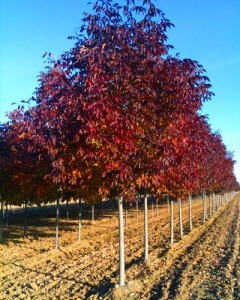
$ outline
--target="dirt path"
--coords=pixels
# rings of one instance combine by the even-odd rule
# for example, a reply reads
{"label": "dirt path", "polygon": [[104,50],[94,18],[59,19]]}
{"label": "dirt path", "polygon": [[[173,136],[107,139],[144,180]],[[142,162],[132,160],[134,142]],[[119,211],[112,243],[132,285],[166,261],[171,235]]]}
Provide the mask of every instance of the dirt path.
{"label": "dirt path", "polygon": [[[149,263],[143,263],[143,213],[140,212],[139,221],[137,225],[134,210],[129,212],[128,224],[125,228],[126,276],[127,287],[123,289],[114,289],[118,281],[118,239],[117,218],[113,216],[92,223],[84,221],[81,244],[76,242],[77,222],[73,220],[61,222],[60,250],[52,250],[53,244],[54,228],[39,227],[38,239],[31,236],[27,239],[17,239],[18,243],[11,243],[1,248],[1,269],[0,280],[3,284],[0,288],[0,299],[109,299],[114,297],[120,299],[238,299],[239,288],[238,284],[239,274],[239,197],[223,206],[212,218],[202,225],[202,203],[198,201],[193,201],[193,208],[194,230],[180,239],[178,226],[175,226],[175,238],[176,242],[170,249],[169,244],[169,220],[168,209],[166,205],[161,205],[157,214],[155,209],[153,216],[149,208]],[[185,233],[189,232],[188,225],[188,207],[183,206],[183,218]],[[175,204],[176,223],[177,225],[177,208]]]}
{"label": "dirt path", "polygon": [[138,296],[145,299],[177,299],[181,300],[190,299],[240,299],[239,252],[239,220],[240,196],[231,202],[225,205],[220,210],[214,217],[205,224],[196,229],[173,247],[168,253],[167,256],[155,261],[154,270],[151,270],[146,287],[143,292],[138,293]]}

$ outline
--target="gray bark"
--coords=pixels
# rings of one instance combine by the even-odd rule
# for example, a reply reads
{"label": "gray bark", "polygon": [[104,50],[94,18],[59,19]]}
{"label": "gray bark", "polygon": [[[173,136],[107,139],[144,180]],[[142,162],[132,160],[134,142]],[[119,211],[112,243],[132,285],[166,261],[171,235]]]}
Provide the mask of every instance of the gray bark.
{"label": "gray bark", "polygon": [[136,201],[136,219],[137,225],[139,221],[138,208],[138,198]]}
{"label": "gray bark", "polygon": [[152,204],[151,202],[152,206],[152,219],[154,216],[154,202],[153,197],[151,197],[152,199]]}
{"label": "gray bark", "polygon": [[92,223],[95,219],[94,210],[94,205],[92,205]]}
{"label": "gray bark", "polygon": [[23,233],[24,237],[26,237],[27,231],[27,203],[25,200],[24,209],[24,222]]}
{"label": "gray bark", "polygon": [[178,200],[179,217],[179,221],[180,233],[181,238],[183,235],[183,230],[182,215],[182,203],[180,197]]}
{"label": "gray bark", "polygon": [[125,204],[125,226],[127,226],[127,220],[128,216],[127,211],[127,201]]}
{"label": "gray bark", "polygon": [[101,200],[101,212],[102,218],[104,214],[103,205],[103,200]]}
{"label": "gray bark", "polygon": [[58,249],[59,245],[59,197],[57,197],[56,204],[56,226],[55,241],[55,249]]}
{"label": "gray bark", "polygon": [[207,196],[205,192],[205,216],[207,220],[208,218],[208,209],[207,200]]}
{"label": "gray bark", "polygon": [[144,195],[144,260],[147,261],[148,259],[148,210],[147,195]]}
{"label": "gray bark", "polygon": [[125,268],[124,249],[124,230],[123,211],[123,197],[120,197],[118,200],[118,211],[119,229],[119,286],[124,286],[125,284]]}
{"label": "gray bark", "polygon": [[3,199],[0,195],[1,204],[0,217],[0,243],[2,243],[3,239]]}
{"label": "gray bark", "polygon": [[79,203],[78,218],[78,242],[82,241],[81,240],[81,225],[82,213],[81,200],[79,197]]}
{"label": "gray bark", "polygon": [[213,215],[215,213],[216,209],[216,198],[215,194],[213,194],[212,201],[212,209]]}
{"label": "gray bark", "polygon": [[174,208],[173,201],[171,198],[171,202],[170,200],[171,204],[170,215],[170,244],[172,245],[174,242]]}
{"label": "gray bark", "polygon": [[67,198],[66,203],[66,219],[69,220],[69,201]]}
{"label": "gray bark", "polygon": [[192,226],[192,198],[190,194],[189,196],[189,227],[190,231],[191,231],[193,227]]}
{"label": "gray bark", "polygon": [[9,222],[9,211],[8,206],[8,202],[7,200],[5,206],[6,204],[6,215],[5,213],[6,217],[5,222],[7,228],[8,228]]}
{"label": "gray bark", "polygon": [[206,220],[206,196],[204,192],[202,196],[203,198],[203,222],[207,221]]}

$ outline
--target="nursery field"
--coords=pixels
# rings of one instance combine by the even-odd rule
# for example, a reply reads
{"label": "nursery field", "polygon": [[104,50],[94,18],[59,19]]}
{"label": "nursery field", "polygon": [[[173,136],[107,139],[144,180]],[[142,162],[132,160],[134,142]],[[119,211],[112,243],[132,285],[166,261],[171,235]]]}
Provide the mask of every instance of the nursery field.
{"label": "nursery field", "polygon": [[78,221],[74,214],[74,205],[70,206],[69,220],[62,206],[60,212],[59,250],[54,250],[55,224],[54,214],[50,214],[54,207],[46,207],[47,216],[29,215],[27,233],[27,237],[22,237],[22,222],[23,216],[19,213],[12,213],[8,228],[4,228],[4,238],[3,243],[0,247],[1,252],[0,271],[0,299],[122,299],[240,299],[240,256],[239,252],[240,238],[240,228],[239,224],[240,210],[240,194],[237,194],[232,200],[222,205],[216,213],[203,224],[202,217],[202,200],[193,200],[192,205],[193,231],[189,232],[188,215],[188,205],[183,203],[183,219],[184,237],[180,238],[178,223],[177,203],[174,204],[174,244],[170,246],[170,238],[169,209],[167,203],[163,202],[159,204],[158,208],[149,204],[148,214],[149,234],[149,260],[145,263],[143,258],[144,232],[143,207],[139,206],[139,217],[137,223],[135,207],[129,207],[125,224],[126,287],[118,287],[118,218],[117,209],[95,210],[95,220],[91,221],[91,212],[83,214],[81,241],[77,243],[77,231]]}

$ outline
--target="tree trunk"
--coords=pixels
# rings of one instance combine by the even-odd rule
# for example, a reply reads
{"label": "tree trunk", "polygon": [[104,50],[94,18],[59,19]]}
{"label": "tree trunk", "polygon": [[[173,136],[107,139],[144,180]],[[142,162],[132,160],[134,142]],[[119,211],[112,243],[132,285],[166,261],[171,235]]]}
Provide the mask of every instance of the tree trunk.
{"label": "tree trunk", "polygon": [[78,218],[78,242],[82,241],[81,240],[81,230],[82,214],[81,200],[79,197],[79,203]]}
{"label": "tree trunk", "polygon": [[27,232],[27,203],[25,200],[24,209],[24,222],[23,235],[25,239]]}
{"label": "tree trunk", "polygon": [[179,219],[180,233],[181,239],[183,235],[183,230],[182,215],[182,203],[180,197],[178,200],[179,215]]}
{"label": "tree trunk", "polygon": [[59,243],[59,197],[57,197],[56,204],[56,229],[55,244],[55,249],[58,249]]}
{"label": "tree trunk", "polygon": [[214,195],[215,194],[211,193],[211,199],[210,197],[211,207],[211,217],[213,214],[213,201]]}
{"label": "tree trunk", "polygon": [[214,192],[212,199],[212,207],[213,215],[215,213],[216,209],[216,197]]}
{"label": "tree trunk", "polygon": [[124,249],[124,230],[123,211],[123,197],[122,197],[118,199],[118,210],[119,228],[119,286],[124,286],[125,284],[125,268]]}
{"label": "tree trunk", "polygon": [[190,194],[189,196],[189,226],[190,232],[192,229],[192,198]]}
{"label": "tree trunk", "polygon": [[148,210],[147,195],[144,195],[144,260],[147,261],[148,259]]}
{"label": "tree trunk", "polygon": [[[208,218],[208,210],[207,199],[206,192],[205,195],[205,213],[206,221]],[[208,195],[208,197],[209,197],[209,196]]]}
{"label": "tree trunk", "polygon": [[137,225],[139,221],[138,208],[138,198],[136,201],[136,219]]}
{"label": "tree trunk", "polygon": [[92,205],[92,221],[93,223],[95,219],[94,212],[94,205]]}
{"label": "tree trunk", "polygon": [[103,204],[103,200],[101,200],[101,214],[103,218],[104,213]]}
{"label": "tree trunk", "polygon": [[212,215],[212,209],[211,202],[212,194],[209,194],[209,217],[213,216]]}
{"label": "tree trunk", "polygon": [[206,218],[206,196],[204,192],[202,196],[203,198],[203,221],[205,224]]}
{"label": "tree trunk", "polygon": [[4,210],[3,203],[3,199],[0,195],[1,204],[0,217],[0,243],[2,243],[3,239],[3,208]]}
{"label": "tree trunk", "polygon": [[160,215],[159,214],[158,207],[158,200],[156,203],[156,216]]}
{"label": "tree trunk", "polygon": [[212,206],[213,215],[215,213],[216,209],[216,196],[214,192],[213,196],[213,200],[212,198],[213,204],[213,208]]}
{"label": "tree trunk", "polygon": [[6,228],[8,228],[9,222],[9,211],[8,206],[8,202],[7,200],[5,206],[6,204],[6,214],[5,212],[6,218],[5,220]]}
{"label": "tree trunk", "polygon": [[151,198],[152,202],[151,200],[152,204],[151,202],[152,206],[152,219],[154,216],[154,204],[153,195]]}
{"label": "tree trunk", "polygon": [[174,241],[174,208],[173,201],[171,198],[171,203],[170,218],[170,244],[172,245]]}
{"label": "tree trunk", "polygon": [[66,219],[69,220],[69,201],[67,198],[66,203]]}

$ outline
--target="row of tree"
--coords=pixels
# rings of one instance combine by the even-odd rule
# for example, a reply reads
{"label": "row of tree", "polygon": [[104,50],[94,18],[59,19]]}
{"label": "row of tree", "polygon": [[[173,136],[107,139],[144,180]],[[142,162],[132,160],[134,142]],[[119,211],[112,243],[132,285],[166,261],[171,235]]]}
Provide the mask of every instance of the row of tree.
{"label": "row of tree", "polygon": [[166,193],[179,199],[205,191],[209,193],[218,193],[240,189],[233,172],[234,162],[232,154],[228,152],[218,132],[212,132],[206,116],[199,113],[204,101],[210,100],[212,95],[211,86],[203,68],[197,61],[171,56],[170,51],[173,47],[167,44],[166,30],[173,25],[150,0],[143,0],[140,5],[136,5],[134,0],[127,0],[123,6],[110,0],[99,0],[94,4],[92,14],[85,14],[78,34],[74,37],[75,45],[55,60],[47,53],[48,63],[45,71],[40,74],[39,83],[33,98],[34,104],[27,109],[22,106],[8,114],[9,122],[0,125],[0,193],[3,200],[19,205],[30,203],[41,204],[63,197],[68,198],[83,199],[92,205],[103,198],[118,198],[120,222],[122,221],[122,198],[133,202],[138,194],[152,194],[158,197]]}

